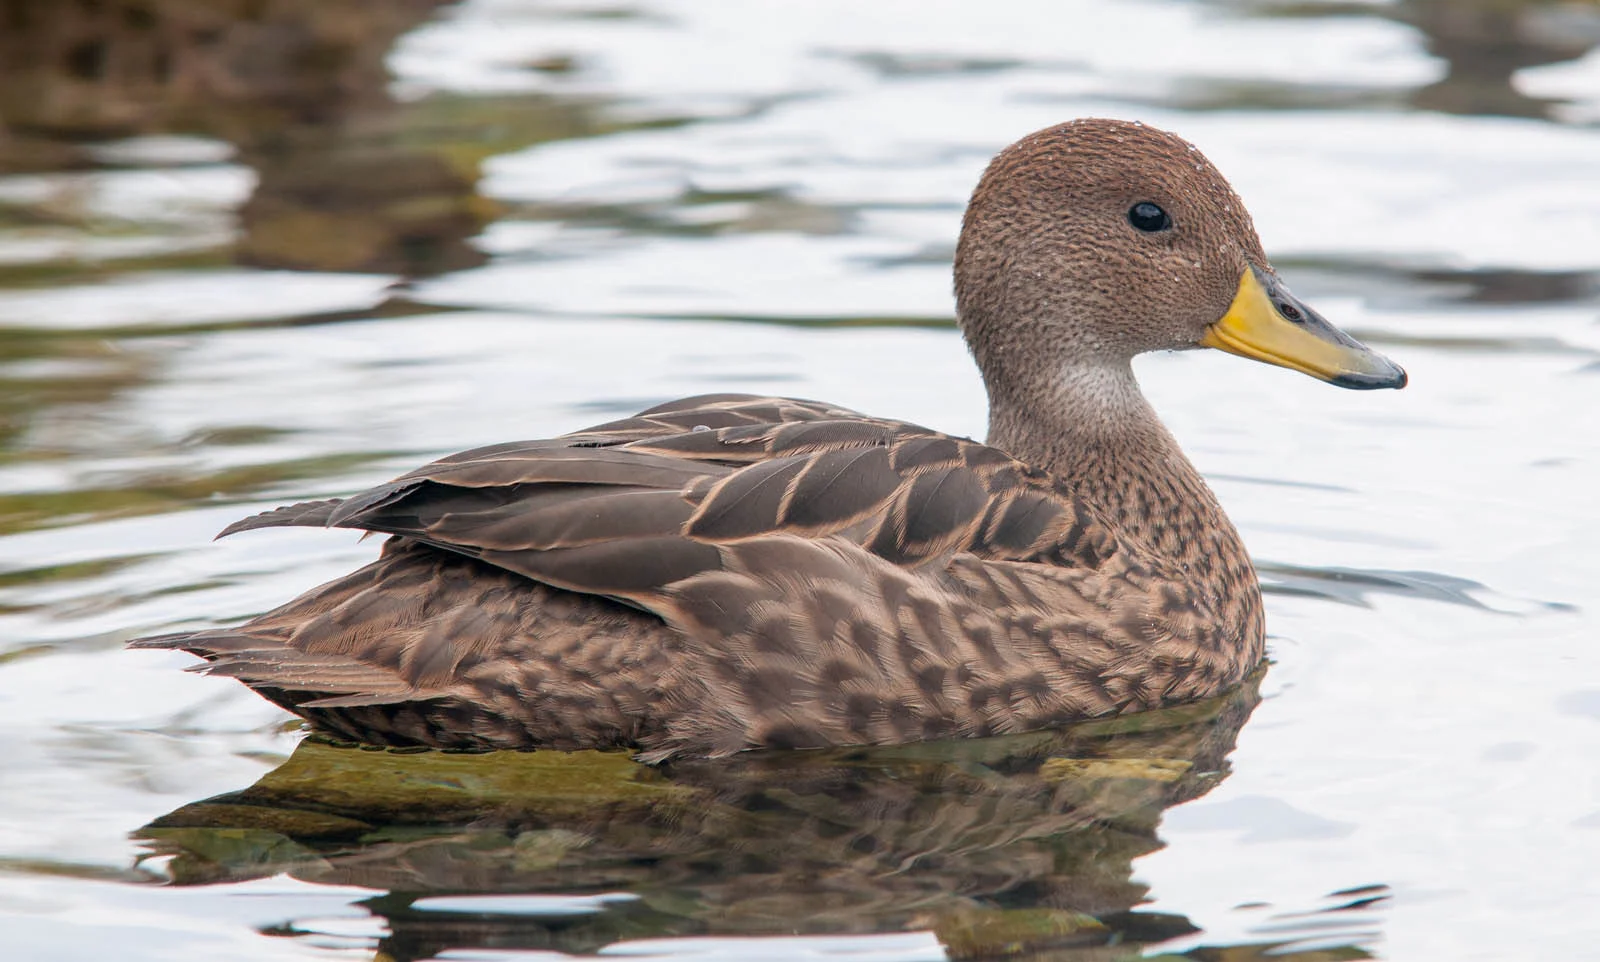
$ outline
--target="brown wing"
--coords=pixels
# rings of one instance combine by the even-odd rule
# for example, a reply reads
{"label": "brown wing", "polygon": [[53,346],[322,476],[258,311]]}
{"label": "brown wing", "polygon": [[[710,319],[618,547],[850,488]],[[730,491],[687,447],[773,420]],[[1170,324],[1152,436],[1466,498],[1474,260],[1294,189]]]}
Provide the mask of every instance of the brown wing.
{"label": "brown wing", "polygon": [[1095,568],[1115,547],[1107,528],[1050,479],[991,447],[899,422],[871,419],[813,402],[721,395],[680,401],[557,439],[495,445],[453,455],[339,503],[317,502],[275,510],[237,523],[223,534],[264,526],[325,525],[394,534],[471,557],[549,585],[615,598],[653,611],[666,588],[702,572],[724,569],[727,545],[774,536],[842,539],[894,564],[915,568],[968,552],[982,558]]}

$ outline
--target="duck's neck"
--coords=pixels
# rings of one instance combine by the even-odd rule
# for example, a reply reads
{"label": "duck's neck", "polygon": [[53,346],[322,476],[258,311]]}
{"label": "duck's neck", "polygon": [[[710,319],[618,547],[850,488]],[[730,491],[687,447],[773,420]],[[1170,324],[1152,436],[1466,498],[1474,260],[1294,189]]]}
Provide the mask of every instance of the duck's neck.
{"label": "duck's neck", "polygon": [[1180,559],[1194,551],[1220,551],[1247,560],[1242,543],[1214,496],[1141,393],[1128,361],[1107,361],[1067,369],[1045,383],[1010,391],[991,378],[988,443],[1066,482],[1115,526],[1123,540],[1167,559]]}

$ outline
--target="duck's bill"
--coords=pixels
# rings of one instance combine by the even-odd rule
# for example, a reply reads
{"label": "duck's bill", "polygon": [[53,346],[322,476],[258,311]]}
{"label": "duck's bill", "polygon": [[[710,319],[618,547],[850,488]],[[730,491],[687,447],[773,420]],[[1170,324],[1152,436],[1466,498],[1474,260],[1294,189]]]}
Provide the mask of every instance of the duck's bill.
{"label": "duck's bill", "polygon": [[1339,386],[1354,389],[1404,388],[1408,380],[1405,371],[1390,360],[1347,335],[1292,295],[1276,278],[1251,268],[1242,274],[1235,298],[1226,314],[1210,326],[1199,344],[1260,361],[1295,370]]}

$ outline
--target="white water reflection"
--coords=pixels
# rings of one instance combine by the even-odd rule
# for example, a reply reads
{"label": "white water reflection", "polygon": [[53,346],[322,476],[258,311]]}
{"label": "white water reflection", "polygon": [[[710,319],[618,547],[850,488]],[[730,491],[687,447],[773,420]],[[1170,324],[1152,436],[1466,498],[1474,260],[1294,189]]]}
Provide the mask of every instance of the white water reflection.
{"label": "white water reflection", "polygon": [[[1240,16],[1185,3],[1022,0],[988,3],[979,17],[963,4],[897,0],[864,5],[842,0],[812,3],[669,0],[634,6],[620,23],[595,15],[617,9],[603,0],[545,5],[512,0],[479,0],[406,37],[390,59],[408,90],[557,89],[567,93],[625,91],[634,102],[696,112],[708,105],[751,104],[815,92],[869,88],[883,79],[873,67],[886,54],[909,58],[912,67],[966,66],[977,71],[1024,64],[1076,77],[1082,92],[1127,92],[1184,78],[1217,78],[1381,87],[1422,85],[1440,76],[1438,65],[1422,52],[1414,33],[1394,23],[1352,17],[1319,25],[1316,44],[1308,44],[1298,23]],[[571,56],[585,69],[575,78],[545,78],[525,66],[555,56]]]}
{"label": "white water reflection", "polygon": [[142,327],[172,328],[211,324],[276,319],[306,315],[370,309],[383,301],[394,278],[366,275],[314,274],[240,269],[127,275],[101,284],[37,290],[0,291],[0,324],[8,328],[113,330]]}

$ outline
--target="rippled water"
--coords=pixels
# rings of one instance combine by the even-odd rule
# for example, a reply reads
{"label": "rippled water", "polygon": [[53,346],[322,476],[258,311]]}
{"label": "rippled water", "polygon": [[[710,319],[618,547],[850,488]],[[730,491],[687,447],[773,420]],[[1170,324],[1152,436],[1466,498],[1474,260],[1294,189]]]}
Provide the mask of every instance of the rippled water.
{"label": "rippled water", "polygon": [[[1396,2],[542,3],[523,0],[349,4],[339,16],[285,0],[235,24],[174,8],[117,21],[100,6],[22,1],[0,29],[0,920],[11,958],[552,958],[587,953],[729,959],[990,957],[1017,948],[1037,958],[1572,959],[1600,955],[1600,652],[1600,507],[1600,10],[1593,3],[1444,0]],[[1409,390],[1361,395],[1209,352],[1142,359],[1145,388],[1239,524],[1267,583],[1272,662],[1259,693],[1132,725],[915,750],[756,757],[725,767],[646,770],[619,756],[414,757],[305,744],[284,715],[232,682],[182,673],[186,657],[120,650],[136,634],[239,620],[365,561],[376,549],[342,533],[273,530],[211,543],[225,522],[284,501],[341,494],[471,444],[554,434],[678,395],[729,390],[812,396],[973,436],[985,428],[984,396],[951,321],[948,268],[963,200],[990,154],[1024,132],[1083,114],[1131,117],[1178,131],[1204,149],[1248,200],[1269,252],[1299,295],[1409,368]]]}

